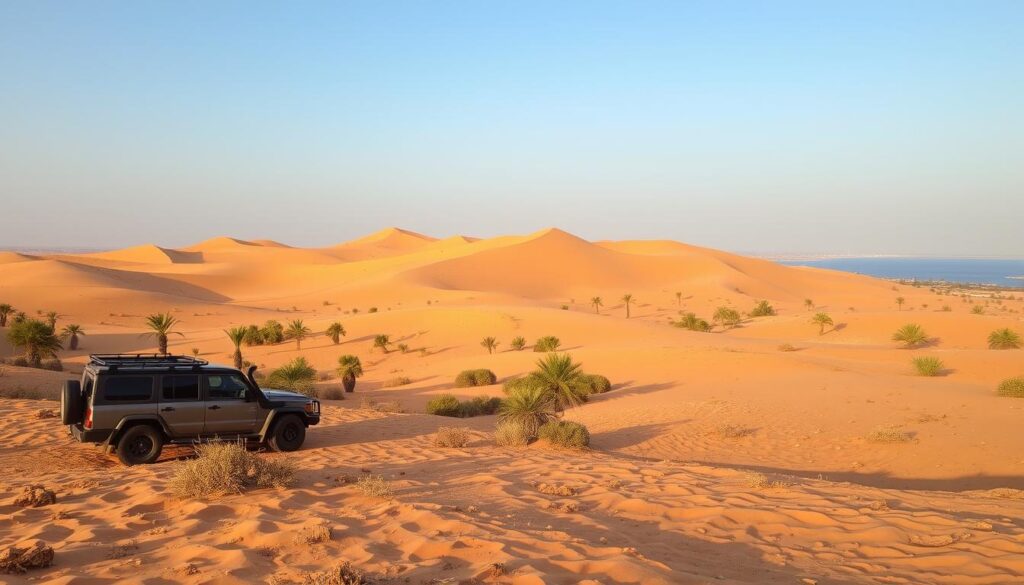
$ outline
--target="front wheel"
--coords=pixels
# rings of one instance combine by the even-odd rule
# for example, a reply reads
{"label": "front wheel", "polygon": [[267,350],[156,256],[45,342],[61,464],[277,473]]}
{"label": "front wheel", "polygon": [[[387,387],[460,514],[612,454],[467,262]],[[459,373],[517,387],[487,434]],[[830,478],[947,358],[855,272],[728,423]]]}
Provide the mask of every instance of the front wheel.
{"label": "front wheel", "polygon": [[160,456],[164,442],[163,435],[161,431],[152,426],[143,424],[131,427],[122,434],[116,446],[116,452],[120,461],[124,464],[129,466],[141,464],[147,464],[155,462]]}
{"label": "front wheel", "polygon": [[284,452],[296,451],[300,448],[304,441],[306,430],[305,424],[297,415],[286,415],[275,424],[269,440],[270,447],[275,451]]}

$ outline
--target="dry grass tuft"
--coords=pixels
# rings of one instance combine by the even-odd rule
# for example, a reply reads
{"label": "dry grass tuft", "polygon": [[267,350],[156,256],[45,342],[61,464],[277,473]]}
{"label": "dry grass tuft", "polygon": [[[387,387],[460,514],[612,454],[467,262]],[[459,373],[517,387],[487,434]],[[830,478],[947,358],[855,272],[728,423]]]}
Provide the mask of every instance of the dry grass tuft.
{"label": "dry grass tuft", "polygon": [[494,433],[495,442],[500,446],[509,447],[522,447],[528,445],[533,437],[533,429],[528,425],[516,419],[502,420],[496,425]]}
{"label": "dry grass tuft", "polygon": [[329,570],[315,573],[305,574],[303,581],[303,585],[364,585],[369,582],[362,571],[355,568],[347,561]]}
{"label": "dry grass tuft", "polygon": [[412,383],[412,381],[409,377],[401,376],[387,380],[383,383],[381,387],[387,388],[404,386]]}
{"label": "dry grass tuft", "polygon": [[783,343],[778,346],[776,350],[783,352],[793,352],[798,350],[798,348],[791,344],[787,343]]}
{"label": "dry grass tuft", "polygon": [[912,440],[912,435],[896,426],[883,426],[877,427],[867,434],[867,440],[876,443],[905,443]]}
{"label": "dry grass tuft", "polygon": [[295,539],[297,543],[311,545],[326,542],[331,540],[332,534],[331,529],[328,523],[325,521],[317,524],[306,526],[300,529]]}
{"label": "dry grass tuft", "polygon": [[736,439],[745,437],[754,434],[755,430],[751,428],[740,425],[728,424],[722,424],[713,429],[710,434],[721,438],[732,439]]}
{"label": "dry grass tuft", "polygon": [[356,489],[366,496],[384,499],[391,499],[394,494],[393,489],[388,481],[381,476],[366,475],[359,478],[355,485]]}
{"label": "dry grass tuft", "polygon": [[438,429],[433,441],[434,446],[445,448],[461,448],[466,446],[470,439],[470,430],[465,427],[443,427]]}
{"label": "dry grass tuft", "polygon": [[242,443],[223,442],[196,446],[197,457],[178,464],[170,484],[171,491],[179,498],[195,498],[240,493],[249,488],[286,487],[294,482],[294,464],[288,459],[270,459],[248,452]]}
{"label": "dry grass tuft", "polygon": [[745,479],[747,486],[754,489],[781,489],[789,486],[789,484],[784,481],[776,479],[774,481],[765,474],[756,472],[746,473]]}
{"label": "dry grass tuft", "polygon": [[381,401],[379,402],[363,396],[360,403],[360,408],[366,410],[372,410],[376,412],[389,413],[403,413],[405,412],[400,401],[396,400]]}

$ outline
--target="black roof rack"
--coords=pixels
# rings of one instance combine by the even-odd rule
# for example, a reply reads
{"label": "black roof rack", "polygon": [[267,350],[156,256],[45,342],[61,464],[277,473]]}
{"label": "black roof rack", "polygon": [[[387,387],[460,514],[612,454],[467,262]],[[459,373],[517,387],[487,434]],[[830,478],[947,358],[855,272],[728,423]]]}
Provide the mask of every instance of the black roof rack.
{"label": "black roof rack", "polygon": [[153,353],[154,354],[91,354],[89,364],[106,367],[113,371],[120,369],[172,369],[183,368],[198,369],[209,362],[194,357],[179,355],[165,355]]}

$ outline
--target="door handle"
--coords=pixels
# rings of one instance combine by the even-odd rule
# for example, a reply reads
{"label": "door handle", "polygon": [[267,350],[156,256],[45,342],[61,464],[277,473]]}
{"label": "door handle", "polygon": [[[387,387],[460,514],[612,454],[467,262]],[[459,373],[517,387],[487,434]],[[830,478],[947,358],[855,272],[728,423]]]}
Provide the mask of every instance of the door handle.
{"label": "door handle", "polygon": [[165,408],[161,408],[161,412],[168,412],[175,411],[175,408],[171,407],[163,407]]}
{"label": "door handle", "polygon": [[209,407],[210,410],[217,410],[221,408],[219,405],[214,405]]}

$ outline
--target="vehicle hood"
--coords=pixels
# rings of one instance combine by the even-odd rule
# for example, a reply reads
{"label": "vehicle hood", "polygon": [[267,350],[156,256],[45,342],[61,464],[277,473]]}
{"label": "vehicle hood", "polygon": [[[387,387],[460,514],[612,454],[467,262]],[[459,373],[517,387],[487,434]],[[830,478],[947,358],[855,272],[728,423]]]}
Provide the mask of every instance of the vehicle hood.
{"label": "vehicle hood", "polygon": [[270,400],[277,401],[302,402],[304,403],[310,400],[310,398],[300,393],[285,390],[267,389],[262,389],[263,394]]}

